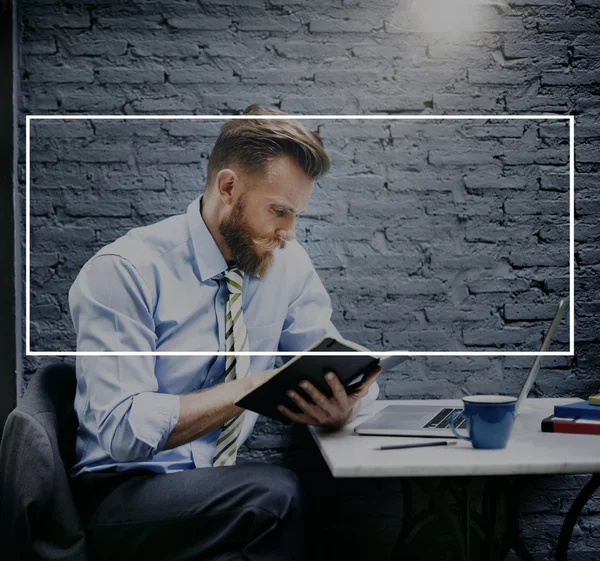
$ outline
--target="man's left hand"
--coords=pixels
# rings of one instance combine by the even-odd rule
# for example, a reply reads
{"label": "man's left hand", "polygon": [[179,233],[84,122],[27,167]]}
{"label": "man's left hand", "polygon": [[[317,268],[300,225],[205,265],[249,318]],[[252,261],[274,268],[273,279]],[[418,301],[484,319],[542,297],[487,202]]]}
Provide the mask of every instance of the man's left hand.
{"label": "man's left hand", "polygon": [[303,381],[298,385],[311,397],[313,404],[306,400],[294,390],[289,390],[288,395],[300,408],[301,413],[296,413],[282,405],[278,406],[279,411],[293,421],[299,423],[311,425],[321,425],[335,430],[341,428],[359,412],[361,398],[367,395],[370,387],[381,371],[381,367],[377,367],[364,376],[356,390],[349,394],[337,376],[332,372],[328,372],[325,378],[333,393],[331,398],[326,396],[308,381]]}

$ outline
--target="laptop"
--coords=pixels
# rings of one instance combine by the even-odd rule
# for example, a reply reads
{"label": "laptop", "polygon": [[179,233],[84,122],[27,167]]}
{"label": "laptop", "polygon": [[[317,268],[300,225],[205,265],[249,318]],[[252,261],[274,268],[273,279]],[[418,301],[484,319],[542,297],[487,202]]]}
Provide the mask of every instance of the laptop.
{"label": "laptop", "polygon": [[[387,405],[378,413],[353,429],[358,435],[386,435],[455,438],[449,427],[450,417],[453,412],[462,410],[462,407],[458,408],[446,407],[435,405],[407,404]],[[542,344],[540,352],[544,352],[549,348],[551,340],[569,304],[569,298],[564,298],[559,304],[551,325]],[[542,355],[538,355],[525,381],[516,404],[516,414],[529,393],[539,372]],[[466,419],[462,416],[458,416],[455,422],[456,428],[465,428]]]}

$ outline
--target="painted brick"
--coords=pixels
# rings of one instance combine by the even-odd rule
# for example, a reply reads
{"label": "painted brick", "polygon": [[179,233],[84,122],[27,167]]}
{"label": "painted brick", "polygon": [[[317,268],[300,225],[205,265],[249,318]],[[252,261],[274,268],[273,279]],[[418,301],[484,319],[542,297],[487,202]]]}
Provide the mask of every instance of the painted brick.
{"label": "painted brick", "polygon": [[553,215],[568,217],[568,208],[564,202],[547,202],[535,201],[531,202],[507,201],[504,207],[506,212],[511,215],[534,215],[541,214],[546,216]]}
{"label": "painted brick", "polygon": [[53,37],[45,38],[38,38],[35,42],[29,41],[24,44],[22,51],[24,55],[51,55],[57,53],[57,47],[55,39]]}
{"label": "painted brick", "polygon": [[499,108],[499,101],[497,98],[488,96],[469,96],[454,94],[447,94],[443,93],[437,94],[433,94],[433,109],[471,111],[491,110]]}
{"label": "painted brick", "polygon": [[40,69],[31,73],[28,79],[29,80],[36,83],[91,83],[94,79],[94,73],[90,70],[80,70],[72,68],[66,68],[48,67],[43,70]]}
{"label": "painted brick", "polygon": [[554,250],[550,247],[546,249],[542,247],[538,249],[529,250],[511,251],[509,258],[509,262],[515,267],[558,266],[566,266],[569,262],[569,257],[567,252],[559,252]]}
{"label": "painted brick", "polygon": [[543,20],[538,23],[538,31],[542,33],[575,33],[598,32],[600,29],[600,23],[593,19],[582,15],[580,16],[574,16],[567,18],[559,18]]}
{"label": "painted brick", "polygon": [[126,30],[160,30],[163,26],[163,20],[162,16],[156,15],[130,16],[125,16],[110,16],[109,17],[99,16],[96,20],[99,29]]}
{"label": "painted brick", "polygon": [[323,96],[284,94],[281,99],[281,110],[288,113],[293,114],[356,114],[357,110],[356,100],[351,96],[333,95]]}
{"label": "painted brick", "polygon": [[387,292],[389,296],[422,295],[443,294],[447,292],[447,289],[442,282],[436,279],[424,279],[418,280],[396,279],[394,285],[389,288]]}
{"label": "painted brick", "polygon": [[543,174],[541,178],[540,188],[544,190],[557,191],[568,191],[570,186],[570,179],[568,175],[558,174]]}
{"label": "painted brick", "polygon": [[182,114],[192,113],[201,107],[201,101],[194,96],[189,96],[184,95],[180,96],[161,97],[155,99],[149,98],[133,101],[127,108],[130,113]]}
{"label": "painted brick", "polygon": [[90,138],[93,134],[93,130],[89,122],[81,121],[39,120],[41,121],[32,121],[32,136],[38,138],[42,137],[55,138]]}
{"label": "painted brick", "polygon": [[462,127],[461,131],[464,136],[469,137],[482,139],[513,138],[519,138],[523,137],[524,131],[524,126],[517,124],[493,124],[479,125],[467,125]]}
{"label": "painted brick", "polygon": [[362,95],[358,97],[358,103],[362,112],[367,113],[390,113],[390,114],[416,111],[414,112],[423,111],[428,105],[430,106],[432,102],[432,97],[430,94],[408,95],[399,94],[394,96],[386,95]]}
{"label": "painted brick", "polygon": [[431,165],[440,166],[453,166],[480,165],[497,164],[498,160],[492,152],[488,151],[463,151],[458,153],[449,149],[445,150],[436,150],[429,151],[428,161]]}
{"label": "painted brick", "polygon": [[524,150],[520,151],[511,151],[506,154],[503,159],[507,165],[538,164],[564,164],[568,162],[569,155],[568,146],[563,149],[540,149],[532,151],[528,151]]}
{"label": "painted brick", "polygon": [[321,61],[325,61],[338,59],[348,55],[349,51],[349,47],[332,42],[312,42],[288,40],[282,42],[277,41],[273,43],[272,48],[281,56],[288,59],[310,60],[315,58]]}
{"label": "painted brick", "polygon": [[359,20],[353,19],[342,20],[334,19],[323,19],[309,21],[309,29],[310,33],[344,33],[367,32],[371,31],[376,27],[380,26],[363,19]]}
{"label": "painted brick", "polygon": [[180,120],[174,120],[172,121],[163,121],[161,128],[167,131],[170,136],[179,137],[217,137],[223,124],[223,121],[202,121]]}
{"label": "painted brick", "polygon": [[344,85],[348,86],[353,84],[377,81],[382,79],[381,73],[375,70],[327,70],[325,71],[319,71],[315,73],[315,82],[318,84],[339,86]]}
{"label": "painted brick", "polygon": [[119,56],[127,54],[128,42],[125,40],[89,40],[85,41],[80,37],[78,41],[60,42],[61,50],[63,49],[72,56]]}
{"label": "painted brick", "polygon": [[600,162],[600,143],[591,143],[591,142],[585,145],[576,147],[576,161],[581,162],[585,162],[596,163]]}
{"label": "painted brick", "polygon": [[544,59],[549,56],[557,58],[562,60],[567,61],[568,51],[568,46],[565,44],[549,44],[546,42],[532,42],[522,41],[517,38],[514,42],[507,38],[502,47],[503,53],[506,58],[523,58],[534,57]]}
{"label": "painted brick", "polygon": [[135,137],[140,137],[148,139],[159,136],[161,131],[160,126],[160,121],[137,121],[115,120],[97,120],[89,122],[94,124],[93,125],[96,136],[100,138],[113,139],[123,139]]}
{"label": "painted brick", "polygon": [[217,70],[210,68],[201,68],[195,68],[171,69],[167,71],[168,81],[173,84],[197,84],[216,83],[231,84],[239,82],[238,78],[234,77],[232,70]]}
{"label": "painted brick", "polygon": [[[202,97],[202,100],[205,106],[220,110],[229,110],[239,112],[243,111],[248,106],[257,102],[257,95],[249,92],[247,94],[242,96],[238,95],[216,94],[207,94]],[[275,96],[261,99],[261,103],[265,105],[274,105],[278,104],[278,100]]]}
{"label": "painted brick", "polygon": [[232,19],[228,17],[192,16],[183,18],[167,18],[167,24],[171,27],[177,29],[207,31],[213,31],[226,30],[232,25]]}
{"label": "painted brick", "polygon": [[524,71],[491,71],[469,70],[468,75],[469,82],[473,84],[496,84],[511,85],[517,83],[521,83],[532,79],[536,79],[535,75],[531,75]]}
{"label": "painted brick", "polygon": [[528,239],[533,235],[534,228],[529,226],[512,227],[505,227],[493,225],[485,225],[481,226],[477,225],[468,225],[466,229],[465,238],[468,241],[496,243],[502,241]]}
{"label": "painted brick", "polygon": [[100,68],[96,70],[96,80],[101,84],[123,83],[136,84],[159,83],[164,82],[165,74],[163,70],[146,70],[122,67],[120,68]]}
{"label": "painted brick", "polygon": [[199,48],[196,43],[179,41],[167,41],[154,40],[150,41],[133,41],[132,54],[139,57],[172,57],[176,58],[197,57],[199,53]]}
{"label": "painted brick", "polygon": [[137,155],[138,161],[145,163],[153,163],[155,162],[171,164],[180,164],[199,163],[206,159],[202,154],[201,146],[190,146],[184,149],[182,148],[169,148],[165,147],[157,153],[154,149],[150,149],[140,150]]}
{"label": "painted brick", "polygon": [[600,58],[600,46],[591,44],[593,45],[579,46],[575,46],[573,49],[573,59]]}
{"label": "painted brick", "polygon": [[561,85],[573,86],[578,85],[592,85],[600,83],[600,71],[570,71],[572,72],[552,71],[542,72],[541,79],[542,85],[556,86]]}
{"label": "painted brick", "polygon": [[75,217],[84,217],[91,216],[124,217],[131,216],[131,203],[127,202],[113,202],[91,201],[89,202],[78,202],[68,203],[65,210],[67,215]]}
{"label": "painted brick", "polygon": [[502,330],[467,329],[463,332],[465,344],[473,346],[494,346],[504,344],[519,344],[525,342],[524,334],[522,329],[512,328],[506,328]]}
{"label": "painted brick", "polygon": [[[112,95],[106,95],[104,88],[99,88],[93,87],[84,92],[74,89],[70,91],[63,86],[56,94],[56,98],[60,100],[61,107],[77,107],[76,113],[90,113],[99,114],[115,112],[121,112],[124,105],[124,100]],[[61,111],[65,114],[69,111]]]}
{"label": "painted brick", "polygon": [[90,228],[80,227],[63,228],[59,227],[46,227],[38,229],[32,233],[32,249],[36,250],[48,248],[52,249],[52,245],[85,245],[95,240],[95,234],[94,230]]}
{"label": "painted brick", "polygon": [[244,16],[236,19],[237,27],[240,31],[265,32],[295,32],[303,26],[303,23],[294,17],[283,17],[272,14],[270,17],[253,16]]}
{"label": "painted brick", "polygon": [[26,26],[32,29],[51,29],[56,28],[79,29],[89,28],[91,24],[89,14],[80,14],[82,15],[69,14],[69,17],[57,16],[51,16],[47,15],[41,16],[35,16],[25,15],[24,22]]}
{"label": "painted brick", "polygon": [[458,173],[446,173],[443,175],[433,175],[427,176],[423,173],[419,172],[403,171],[396,171],[393,175],[393,179],[388,182],[388,188],[390,192],[407,191],[416,191],[420,192],[427,191],[451,192],[458,188],[462,181],[462,174]]}
{"label": "painted brick", "polygon": [[531,185],[531,181],[528,177],[508,176],[504,176],[500,175],[499,171],[495,173],[486,170],[482,173],[468,173],[463,177],[463,181],[466,188],[470,190],[507,189],[513,189],[522,190],[527,188]]}
{"label": "painted brick", "polygon": [[69,151],[64,154],[63,158],[65,161],[95,163],[122,162],[126,162],[129,160],[130,154],[122,149],[114,147],[107,147],[103,148],[94,148],[74,149]]}
{"label": "painted brick", "polygon": [[354,175],[352,176],[330,177],[326,181],[333,183],[341,189],[350,191],[367,192],[373,192],[382,191],[385,183],[385,179],[383,176],[375,175]]}
{"label": "painted brick", "polygon": [[405,46],[401,44],[383,45],[375,45],[365,44],[363,45],[357,45],[352,47],[352,52],[353,56],[364,59],[390,60],[396,58],[405,58],[410,51],[410,47]]}
{"label": "painted brick", "polygon": [[520,321],[524,320],[528,321],[535,320],[549,320],[553,318],[556,312],[556,304],[531,305],[527,304],[507,304],[504,308],[504,312],[506,320],[513,321]]}
{"label": "painted brick", "polygon": [[519,111],[524,112],[555,113],[563,114],[569,112],[569,104],[558,96],[545,95],[527,96],[509,93],[506,97],[506,109],[511,112],[515,112]]}
{"label": "painted brick", "polygon": [[282,84],[295,83],[303,81],[313,81],[313,72],[311,69],[301,70],[282,70],[278,69],[258,70],[250,69],[242,73],[242,80],[246,83],[269,84]]}
{"label": "painted brick", "polygon": [[507,279],[488,278],[466,282],[470,292],[476,294],[482,293],[497,292],[517,293],[528,290],[530,287],[530,282],[526,279]]}

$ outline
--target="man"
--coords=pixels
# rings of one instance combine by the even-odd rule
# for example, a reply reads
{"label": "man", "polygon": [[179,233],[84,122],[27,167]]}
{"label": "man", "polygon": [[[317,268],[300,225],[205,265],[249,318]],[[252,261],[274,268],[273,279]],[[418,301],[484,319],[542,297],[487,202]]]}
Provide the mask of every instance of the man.
{"label": "man", "polygon": [[[302,534],[298,484],[294,474],[280,467],[262,464],[235,464],[237,452],[253,428],[257,415],[234,406],[238,399],[267,379],[275,356],[188,356],[189,351],[302,351],[324,335],[340,335],[330,321],[331,303],[305,251],[294,239],[295,217],[307,207],[315,180],[327,172],[330,163],[320,138],[298,122],[279,119],[232,120],[224,124],[210,156],[204,195],[190,204],[187,213],[135,230],[99,251],[81,270],[68,296],[77,336],[77,351],[126,353],[179,352],[176,356],[135,355],[77,356],[78,385],[75,405],[79,420],[74,476],[92,551],[101,559],[301,559]],[[349,396],[332,372],[327,378],[334,395],[330,399],[309,384],[305,389],[315,403],[304,401],[296,391],[290,395],[302,412],[280,408],[294,422],[340,428],[377,394],[376,371],[369,374],[356,392]],[[252,105],[245,113],[282,115],[279,111]]]}

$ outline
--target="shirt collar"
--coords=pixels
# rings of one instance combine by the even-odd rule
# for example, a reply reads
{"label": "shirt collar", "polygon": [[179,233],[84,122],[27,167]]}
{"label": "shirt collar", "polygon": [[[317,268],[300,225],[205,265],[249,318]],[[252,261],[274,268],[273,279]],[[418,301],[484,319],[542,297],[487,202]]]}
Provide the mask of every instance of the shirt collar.
{"label": "shirt collar", "polygon": [[189,204],[187,211],[187,218],[190,230],[195,256],[198,264],[201,281],[204,282],[224,272],[229,267],[206,225],[200,212],[200,202],[202,198],[201,195]]}

